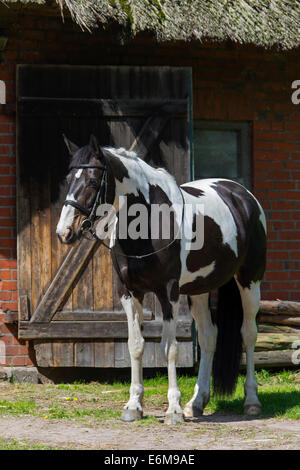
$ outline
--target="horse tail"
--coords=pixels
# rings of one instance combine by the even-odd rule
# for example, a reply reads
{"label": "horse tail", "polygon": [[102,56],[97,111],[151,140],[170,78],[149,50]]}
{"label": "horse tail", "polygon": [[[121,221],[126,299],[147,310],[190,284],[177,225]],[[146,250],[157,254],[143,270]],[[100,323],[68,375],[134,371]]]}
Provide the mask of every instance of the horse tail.
{"label": "horse tail", "polygon": [[217,308],[215,321],[218,331],[216,349],[214,357],[213,370],[213,386],[215,394],[223,396],[230,395],[235,391],[239,372],[242,350],[242,342],[241,329],[243,317],[243,312],[241,298],[239,289],[233,277],[229,282],[219,288]]}

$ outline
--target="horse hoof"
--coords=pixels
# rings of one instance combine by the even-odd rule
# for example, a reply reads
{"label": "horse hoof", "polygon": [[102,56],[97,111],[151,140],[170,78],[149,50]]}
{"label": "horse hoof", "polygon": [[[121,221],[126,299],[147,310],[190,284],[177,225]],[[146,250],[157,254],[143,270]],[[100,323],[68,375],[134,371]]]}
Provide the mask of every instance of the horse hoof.
{"label": "horse hoof", "polygon": [[261,414],[261,412],[262,410],[260,405],[254,404],[252,405],[245,405],[244,408],[244,414],[250,416],[255,416]]}
{"label": "horse hoof", "polygon": [[171,425],[178,424],[184,422],[184,417],[183,413],[167,413],[165,419],[165,424]]}
{"label": "horse hoof", "polygon": [[121,419],[122,421],[126,422],[130,422],[138,420],[141,420],[143,416],[143,412],[141,410],[125,409],[122,414]]}
{"label": "horse hoof", "polygon": [[186,407],[184,410],[184,417],[187,418],[194,418],[201,417],[203,413],[203,410],[194,406],[190,407]]}

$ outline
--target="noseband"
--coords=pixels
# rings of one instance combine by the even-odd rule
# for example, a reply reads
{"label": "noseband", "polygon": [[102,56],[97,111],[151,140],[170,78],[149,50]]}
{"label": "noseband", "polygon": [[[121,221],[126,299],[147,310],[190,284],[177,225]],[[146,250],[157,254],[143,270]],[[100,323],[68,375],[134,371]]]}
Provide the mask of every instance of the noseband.
{"label": "noseband", "polygon": [[103,171],[100,185],[98,189],[94,203],[92,209],[88,209],[75,201],[68,199],[64,201],[63,205],[65,206],[70,205],[77,209],[87,217],[81,222],[80,229],[83,235],[89,233],[92,235],[92,239],[95,239],[95,233],[93,229],[93,223],[96,218],[96,213],[98,206],[106,200],[106,176],[107,170],[106,166],[101,165],[87,164],[81,164],[72,168],[76,169],[80,169],[93,168],[102,169]]}

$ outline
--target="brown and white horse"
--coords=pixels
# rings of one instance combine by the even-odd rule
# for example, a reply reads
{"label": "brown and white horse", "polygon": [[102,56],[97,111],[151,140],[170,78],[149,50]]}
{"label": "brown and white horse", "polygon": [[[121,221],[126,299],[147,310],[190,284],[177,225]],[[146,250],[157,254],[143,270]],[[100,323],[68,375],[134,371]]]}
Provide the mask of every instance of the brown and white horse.
{"label": "brown and white horse", "polygon": [[[132,152],[121,149],[99,147],[97,139],[92,135],[88,146],[80,148],[65,138],[71,157],[68,179],[69,189],[57,227],[57,234],[63,243],[72,243],[83,234],[92,233],[102,239],[101,233],[110,226],[110,247],[113,264],[119,278],[119,293],[122,305],[127,315],[129,336],[128,343],[131,360],[131,377],[130,398],[123,411],[122,420],[129,421],[141,418],[143,397],[142,360],[144,345],[141,328],[143,317],[142,303],[145,293],[154,292],[161,304],[164,324],[162,342],[167,359],[169,384],[168,393],[169,406],[166,415],[166,423],[179,423],[186,417],[200,416],[210,397],[210,378],[213,374],[214,391],[225,396],[232,393],[236,385],[243,341],[246,353],[247,369],[244,410],[246,414],[256,415],[261,411],[254,371],[254,350],[257,334],[256,319],[260,298],[260,283],[264,275],[266,259],[266,220],[260,204],[248,190],[236,182],[223,179],[205,179],[186,183],[178,187],[173,177],[166,170],[151,167]],[[178,349],[176,338],[176,321],[178,314],[180,295],[187,295],[191,313],[196,323],[201,354],[199,373],[193,396],[182,411],[180,402],[181,397],[176,376],[176,360]],[[218,301],[216,317],[212,319],[209,303],[210,292],[218,288]],[[164,215],[163,209],[170,209],[167,220]],[[106,212],[100,211],[105,206]]]}

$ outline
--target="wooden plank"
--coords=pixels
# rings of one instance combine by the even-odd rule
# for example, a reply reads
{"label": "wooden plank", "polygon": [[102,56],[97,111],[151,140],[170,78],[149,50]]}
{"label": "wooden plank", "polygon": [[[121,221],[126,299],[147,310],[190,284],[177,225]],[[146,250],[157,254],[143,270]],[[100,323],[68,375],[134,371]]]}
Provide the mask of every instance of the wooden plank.
{"label": "wooden plank", "polygon": [[65,341],[52,341],[52,365],[55,367],[74,367],[74,346],[73,341],[63,340]]}
{"label": "wooden plank", "polygon": [[18,103],[18,112],[21,117],[33,116],[38,117],[84,117],[106,118],[147,116],[160,115],[165,114],[170,115],[187,116],[187,99],[148,99],[150,100],[136,99],[127,100],[121,99],[116,100],[110,99],[57,98],[37,97],[20,97]]}
{"label": "wooden plank", "polygon": [[73,285],[72,304],[72,310],[84,309],[88,310],[92,310],[94,307],[94,302],[93,279],[93,257],[90,257],[84,268],[81,272],[81,276],[78,276],[74,286]]}
{"label": "wooden plank", "polygon": [[[17,248],[18,270],[18,290],[20,302],[19,303],[19,320],[29,320],[30,311],[31,289],[31,226],[30,221],[31,217],[30,208],[30,188],[29,181],[24,181],[21,175],[20,148],[20,143],[26,133],[26,128],[20,126],[19,119],[18,117],[17,134],[16,139],[17,145],[16,149],[17,153],[17,234]],[[23,304],[21,299],[25,296],[27,297],[26,304]]]}
{"label": "wooden plank", "polygon": [[35,351],[37,364],[41,367],[52,367],[53,365],[52,341],[43,340],[41,341],[34,341],[34,349]]}
{"label": "wooden plank", "polygon": [[74,365],[77,367],[95,367],[94,350],[94,343],[89,341],[79,341],[74,343]]}
{"label": "wooden plank", "polygon": [[158,139],[169,120],[169,116],[160,115],[162,116],[152,116],[146,120],[140,131],[138,135],[132,144],[129,150],[134,150],[138,154],[140,158],[146,159],[152,148],[154,144]]}
{"label": "wooden plank", "polygon": [[100,343],[99,341],[94,343],[95,368],[96,367],[114,367],[115,363],[115,344],[116,343],[107,341],[101,342]]}
{"label": "wooden plank", "polygon": [[19,321],[29,321],[30,319],[30,310],[29,299],[27,295],[19,295],[18,302],[19,317]]}
{"label": "wooden plank", "polygon": [[[93,338],[98,339],[102,338],[106,339],[115,338],[128,338],[128,329],[127,322],[118,321],[112,322],[95,321],[91,322],[69,321],[65,322],[61,321],[43,322],[25,322],[21,321],[19,328],[19,338],[23,339],[60,338]],[[143,322],[143,336],[146,338],[160,338],[162,333],[162,322],[155,320]],[[176,333],[178,338],[188,339],[191,338],[191,322],[178,321]]]}
{"label": "wooden plank", "polygon": [[32,179],[31,182],[31,221],[31,278],[32,284],[31,293],[31,307],[33,312],[51,279],[51,234],[49,228],[51,226],[50,217],[50,201],[49,180],[41,186],[42,188],[38,187],[36,181]]}
{"label": "wooden plank", "polygon": [[[75,311],[60,311],[56,313],[55,317],[55,321],[127,321],[127,317],[125,311],[111,311],[113,310],[105,311],[90,311],[79,310]],[[153,314],[151,310],[143,309],[143,320],[149,321],[153,318]]]}
{"label": "wooden plank", "polygon": [[93,259],[93,278],[94,310],[98,311],[105,310],[113,310],[113,271],[111,258],[109,250],[103,246],[100,246],[95,253]]}
{"label": "wooden plank", "polygon": [[50,322],[62,303],[74,281],[76,280],[87,260],[99,242],[97,241],[92,241],[82,238],[69,252],[60,267],[49,286],[30,321],[33,322],[37,322],[46,321]]}

